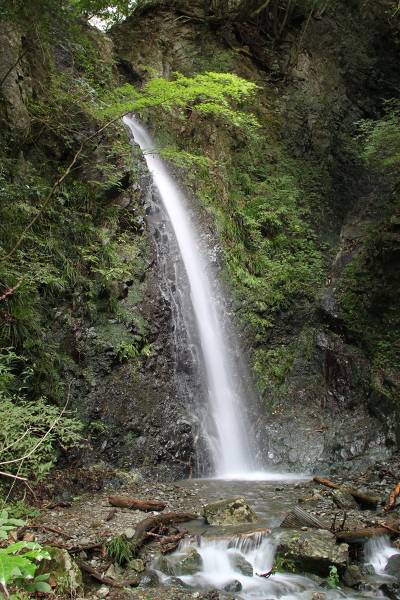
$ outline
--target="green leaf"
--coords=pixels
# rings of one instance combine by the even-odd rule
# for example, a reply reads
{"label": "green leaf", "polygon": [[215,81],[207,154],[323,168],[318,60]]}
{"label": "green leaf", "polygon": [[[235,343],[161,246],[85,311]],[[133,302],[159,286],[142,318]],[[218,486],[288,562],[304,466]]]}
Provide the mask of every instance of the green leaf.
{"label": "green leaf", "polygon": [[36,576],[34,580],[35,582],[44,581],[48,579],[50,575],[50,573],[46,573],[41,575]]}
{"label": "green leaf", "polygon": [[6,554],[0,554],[0,583],[6,586],[10,579],[12,578],[14,569],[19,568],[26,569],[30,566],[36,567],[26,559],[24,557]]}
{"label": "green leaf", "polygon": [[52,589],[49,584],[43,581],[38,581],[40,582],[35,583],[36,590],[39,591],[47,593],[53,593]]}

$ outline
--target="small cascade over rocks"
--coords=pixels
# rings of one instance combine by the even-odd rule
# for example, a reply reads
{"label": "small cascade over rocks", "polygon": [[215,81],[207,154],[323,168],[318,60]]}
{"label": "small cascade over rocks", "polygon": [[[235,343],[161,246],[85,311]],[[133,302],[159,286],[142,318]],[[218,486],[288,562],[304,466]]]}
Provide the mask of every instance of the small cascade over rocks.
{"label": "small cascade over rocks", "polygon": [[396,549],[391,545],[389,536],[382,536],[371,539],[366,542],[364,551],[365,557],[365,561],[373,566],[376,573],[379,574],[384,574],[389,558],[394,555],[400,554],[400,550]]}
{"label": "small cascade over rocks", "polygon": [[[249,434],[251,430],[244,408],[246,402],[252,391],[243,389],[243,378],[240,373],[244,361],[239,355],[239,349],[232,346],[233,342],[226,333],[229,328],[227,316],[217,300],[218,286],[207,267],[204,250],[186,209],[186,201],[180,192],[154,149],[154,144],[144,128],[132,117],[125,116],[124,121],[129,128],[135,140],[144,152],[144,156],[165,210],[171,222],[187,275],[200,346],[200,353],[207,382],[209,406],[197,420],[203,424],[201,434],[206,440],[211,452],[217,477],[245,477],[260,467],[254,461],[255,452]],[[209,420],[207,413],[213,417]]]}
{"label": "small cascade over rocks", "polygon": [[[311,600],[314,593],[322,593],[324,598],[339,598],[341,594],[334,591],[323,590],[312,580],[300,575],[276,572],[266,576],[273,568],[276,549],[265,532],[255,532],[250,534],[219,539],[198,538],[183,542],[178,551],[167,559],[163,557],[160,562],[155,561],[154,568],[159,570],[164,585],[178,585],[192,589],[216,589],[238,595],[242,598],[256,600],[285,598]],[[190,552],[196,558],[197,570],[186,570],[186,559]],[[193,559],[191,565],[195,564]]]}

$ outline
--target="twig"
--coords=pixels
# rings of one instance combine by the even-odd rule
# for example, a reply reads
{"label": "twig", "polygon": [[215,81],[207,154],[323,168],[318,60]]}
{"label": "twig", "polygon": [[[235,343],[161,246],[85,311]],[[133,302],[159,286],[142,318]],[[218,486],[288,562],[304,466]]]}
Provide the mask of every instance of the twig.
{"label": "twig", "polygon": [[0,82],[0,87],[1,87],[9,75],[12,71],[17,65],[26,53],[27,53],[28,49],[25,49],[20,55],[17,60],[9,69],[3,78]]}
{"label": "twig", "polygon": [[65,537],[68,539],[72,539],[74,537],[67,534],[56,528],[49,526],[41,524],[37,525],[29,525],[29,529],[43,529],[56,533]]}

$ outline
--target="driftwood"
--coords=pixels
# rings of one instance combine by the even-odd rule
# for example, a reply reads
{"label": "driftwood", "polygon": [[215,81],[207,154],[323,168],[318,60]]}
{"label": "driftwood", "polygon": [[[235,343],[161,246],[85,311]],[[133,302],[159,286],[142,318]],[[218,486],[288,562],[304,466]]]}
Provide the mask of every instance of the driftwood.
{"label": "driftwood", "polygon": [[154,533],[158,530],[165,531],[165,525],[171,525],[178,522],[183,522],[196,519],[200,515],[189,513],[165,513],[165,514],[148,517],[140,522],[136,526],[134,535],[132,539],[136,542],[136,552],[147,542],[148,538],[154,537],[149,534]]}
{"label": "driftwood", "polygon": [[313,481],[335,489],[339,489],[347,492],[351,494],[358,503],[362,506],[366,508],[374,508],[378,505],[378,500],[367,495],[361,493],[357,491],[350,488],[344,487],[333,483],[328,480],[316,476],[313,477]]}
{"label": "driftwood", "polygon": [[138,499],[123,497],[115,496],[111,496],[108,498],[110,505],[119,507],[138,510],[147,511],[162,511],[166,507],[166,503],[155,501],[143,501]]}
{"label": "driftwood", "polygon": [[396,487],[394,491],[392,493],[390,497],[389,502],[383,509],[385,511],[387,511],[391,509],[394,505],[396,500],[400,493],[400,482]]}
{"label": "driftwood", "polygon": [[344,542],[348,544],[354,543],[365,542],[369,539],[382,536],[387,534],[387,530],[382,527],[380,528],[362,528],[353,530],[337,532],[335,533],[337,541],[341,543]]}

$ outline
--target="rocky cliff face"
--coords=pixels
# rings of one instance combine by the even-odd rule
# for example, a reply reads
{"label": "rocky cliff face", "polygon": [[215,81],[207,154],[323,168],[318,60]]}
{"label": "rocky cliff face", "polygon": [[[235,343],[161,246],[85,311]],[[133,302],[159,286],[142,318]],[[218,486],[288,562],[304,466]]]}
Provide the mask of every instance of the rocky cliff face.
{"label": "rocky cliff face", "polygon": [[[184,120],[172,112],[154,112],[148,123],[160,146],[174,144],[178,150],[199,149],[213,163],[207,181],[185,169],[175,169],[186,185],[189,199],[208,236],[215,267],[226,285],[229,309],[235,315],[260,394],[260,417],[251,435],[264,441],[264,467],[277,470],[332,472],[365,471],[371,463],[385,461],[398,447],[398,367],[374,362],[373,331],[391,327],[384,315],[398,311],[397,288],[398,228],[394,182],[374,176],[354,154],[355,121],[379,114],[381,102],[399,85],[397,38],[381,2],[365,3],[362,8],[341,2],[311,16],[298,14],[278,44],[248,25],[220,27],[182,15],[177,4],[149,4],[109,32],[109,37],[85,26],[89,47],[95,48],[107,87],[126,80],[139,88],[154,72],[168,79],[176,70],[188,76],[207,70],[233,72],[261,86],[252,107],[263,127],[252,137],[188,110]],[[41,336],[57,357],[54,379],[70,381],[71,397],[88,427],[93,452],[108,462],[140,470],[144,475],[168,479],[192,474],[201,437],[192,407],[197,398],[204,402],[204,391],[184,338],[177,340],[170,298],[165,293],[163,273],[174,270],[157,244],[161,229],[152,216],[158,200],[148,194],[149,175],[135,150],[132,163],[110,154],[99,144],[74,174],[71,186],[102,177],[99,168],[114,162],[118,187],[103,181],[101,191],[84,215],[76,207],[68,217],[78,224],[103,240],[94,251],[101,254],[111,241],[119,244],[116,253],[109,259],[107,281],[88,260],[89,246],[80,253],[82,279],[69,280],[68,288],[46,297],[46,284],[41,284]],[[55,129],[30,136],[31,99],[43,95],[43,83],[50,74],[71,73],[86,78],[87,64],[78,65],[72,38],[49,42],[51,60],[27,42],[22,32],[3,26],[2,118],[12,138],[10,156],[18,150],[20,164],[37,166],[44,155],[49,166],[40,175],[51,182],[51,168],[67,165],[73,151]],[[358,298],[368,293],[368,306],[362,308],[373,325],[369,338],[349,310],[350,292]],[[108,142],[124,137],[122,124],[108,133]],[[49,377],[43,368],[38,382],[47,394]],[[91,132],[95,124],[85,115],[82,119],[84,130]],[[251,204],[262,197],[268,201],[259,212]],[[355,273],[342,276],[347,265],[355,264]],[[176,384],[179,369],[187,387]],[[68,196],[59,194],[60,207]],[[47,226],[37,236],[49,235]],[[23,338],[20,351],[30,344]],[[66,265],[78,260],[67,256]]]}

